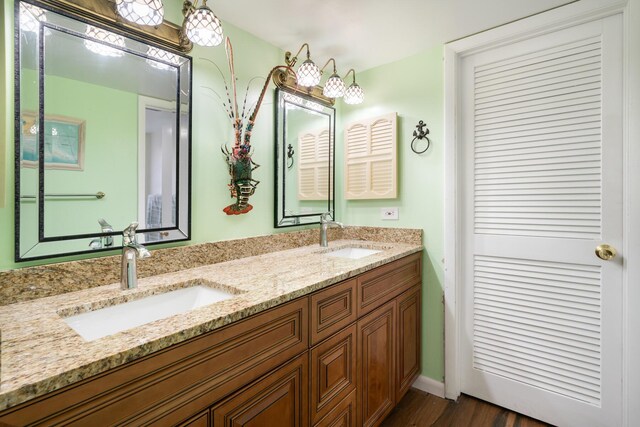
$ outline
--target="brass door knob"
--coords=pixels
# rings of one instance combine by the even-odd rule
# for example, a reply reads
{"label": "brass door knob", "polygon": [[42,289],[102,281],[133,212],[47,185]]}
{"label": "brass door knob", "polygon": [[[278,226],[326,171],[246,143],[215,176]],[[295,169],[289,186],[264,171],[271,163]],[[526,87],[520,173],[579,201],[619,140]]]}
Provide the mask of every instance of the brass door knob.
{"label": "brass door knob", "polygon": [[595,250],[595,254],[601,259],[607,261],[613,259],[617,254],[617,252],[615,248],[607,244],[602,244],[598,246],[597,246]]}

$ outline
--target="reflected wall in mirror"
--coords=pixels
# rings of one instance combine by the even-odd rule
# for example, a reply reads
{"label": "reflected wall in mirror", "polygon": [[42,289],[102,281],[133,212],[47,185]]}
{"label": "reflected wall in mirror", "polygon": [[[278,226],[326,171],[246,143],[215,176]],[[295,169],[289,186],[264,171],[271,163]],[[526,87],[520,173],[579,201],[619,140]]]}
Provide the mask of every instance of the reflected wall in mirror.
{"label": "reflected wall in mirror", "polygon": [[276,141],[275,228],[298,225],[318,223],[320,214],[328,212],[334,217],[334,178],[335,162],[334,158],[335,136],[335,109],[318,101],[289,92],[279,87],[276,91]]}
{"label": "reflected wall in mirror", "polygon": [[160,243],[190,239],[190,160],[191,58],[81,20],[36,0],[16,1],[16,151],[16,261],[114,249],[122,245],[121,233],[132,221],[139,221],[140,243]]}

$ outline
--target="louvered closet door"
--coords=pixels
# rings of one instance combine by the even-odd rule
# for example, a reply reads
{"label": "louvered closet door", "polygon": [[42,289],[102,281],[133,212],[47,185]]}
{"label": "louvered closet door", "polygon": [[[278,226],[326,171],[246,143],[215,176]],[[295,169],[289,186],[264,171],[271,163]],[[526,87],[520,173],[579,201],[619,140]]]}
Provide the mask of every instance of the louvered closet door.
{"label": "louvered closet door", "polygon": [[622,254],[608,262],[597,258],[593,250],[603,242],[622,250],[622,63],[621,16],[614,16],[464,57],[461,63],[461,90],[463,114],[464,174],[463,269],[462,392],[560,426],[617,426],[621,424],[621,316]]}

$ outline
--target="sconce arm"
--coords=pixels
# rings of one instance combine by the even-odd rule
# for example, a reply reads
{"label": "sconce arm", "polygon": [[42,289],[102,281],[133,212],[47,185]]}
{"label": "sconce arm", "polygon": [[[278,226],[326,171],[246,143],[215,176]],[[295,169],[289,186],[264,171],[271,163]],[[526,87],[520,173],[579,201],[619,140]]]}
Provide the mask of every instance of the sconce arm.
{"label": "sconce arm", "polygon": [[336,63],[334,58],[330,58],[320,70],[321,75],[322,74],[324,70],[329,64],[331,62],[333,62],[333,74],[336,74],[337,72],[336,67]]}
{"label": "sconce arm", "polygon": [[308,43],[303,43],[303,44],[298,51],[295,56],[292,57],[291,51],[287,51],[285,54],[285,62],[287,66],[292,67],[296,64],[299,55],[306,46],[307,52],[307,59],[311,58],[310,57],[310,51]]}
{"label": "sconce arm", "polygon": [[347,78],[349,74],[349,73],[353,73],[353,83],[355,83],[355,71],[352,67],[345,75],[343,80],[347,80]]}

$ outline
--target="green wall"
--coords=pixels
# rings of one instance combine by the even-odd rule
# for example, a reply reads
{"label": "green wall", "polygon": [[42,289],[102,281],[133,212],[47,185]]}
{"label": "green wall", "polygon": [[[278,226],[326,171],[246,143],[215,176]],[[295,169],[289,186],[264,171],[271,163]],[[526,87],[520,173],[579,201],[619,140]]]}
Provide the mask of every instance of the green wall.
{"label": "green wall", "polygon": [[[83,170],[65,170],[47,169],[45,173],[45,192],[55,194],[92,194],[102,190],[107,196],[103,199],[46,199],[45,237],[96,232],[100,230],[98,219],[104,218],[117,229],[122,229],[138,216],[137,185],[130,184],[137,182],[138,96],[132,93],[56,76],[46,76],[46,114],[69,117],[85,121],[85,142]],[[21,181],[25,194],[38,194],[38,172],[36,168],[21,168]],[[22,221],[26,224],[37,224],[37,204],[33,201],[26,201],[21,204]],[[37,93],[27,90],[23,86],[21,103],[24,111],[37,111]],[[23,241],[22,248],[28,248],[37,243],[37,227],[24,227],[22,234],[28,235]],[[71,243],[72,250],[86,250],[87,239]],[[35,71],[27,70],[22,72],[28,76],[25,80],[37,79]]]}
{"label": "green wall", "polygon": [[[398,113],[398,198],[383,200],[347,201],[342,200],[343,189],[339,184],[336,188],[339,218],[348,224],[376,226],[422,228],[424,235],[423,241],[425,246],[423,281],[425,285],[423,293],[423,375],[442,381],[444,373],[443,279],[444,275],[443,191],[444,183],[443,108],[443,73],[442,48],[438,47],[418,55],[357,74],[357,81],[365,91],[365,102],[358,106],[343,105],[341,113],[341,124],[337,128],[336,140],[340,142],[336,150],[336,172],[341,177],[343,169],[343,129],[352,121],[393,112]],[[410,148],[413,131],[419,120],[425,121],[430,131],[431,148],[425,153],[420,155],[413,153]],[[399,221],[380,220],[381,207],[399,207]]]}
{"label": "green wall", "polygon": [[[193,125],[192,142],[193,146],[192,181],[192,240],[189,244],[268,234],[273,233],[273,134],[273,87],[269,90],[257,119],[252,137],[255,161],[262,166],[254,172],[254,178],[261,181],[255,195],[250,199],[255,209],[248,215],[228,216],[221,210],[232,202],[227,187],[229,177],[227,168],[220,150],[222,145],[233,143],[232,128],[219,99],[212,89],[222,97],[226,97],[219,72],[210,61],[218,65],[229,79],[224,45],[212,48],[195,47],[190,54],[193,58]],[[6,176],[6,183],[1,187],[5,190],[7,203],[3,207],[0,202],[0,270],[68,260],[93,257],[88,255],[14,264],[14,218],[13,202],[14,192],[13,159],[14,154],[13,137],[13,0],[7,0],[2,3],[3,30],[0,34],[0,45],[8,51],[1,57],[3,73],[3,98],[0,108],[2,139],[0,143],[1,179]],[[223,23],[224,32],[232,39],[234,49],[239,103],[243,99],[247,82],[255,77],[261,77],[253,82],[251,92],[255,100],[267,74],[274,65],[283,62],[285,52],[229,24]],[[166,19],[175,22],[181,22],[181,1],[165,1]]]}
{"label": "green wall", "polygon": [[[337,218],[349,225],[364,225],[420,228],[424,230],[424,243],[427,248],[424,259],[423,358],[423,374],[439,381],[443,376],[443,319],[442,296],[443,270],[443,145],[443,98],[442,52],[440,48],[358,74],[357,80],[365,90],[365,103],[355,107],[345,106],[339,101],[336,106],[336,200]],[[231,126],[218,98],[211,89],[225,97],[218,70],[208,61],[213,61],[226,72],[226,59],[223,46],[213,48],[194,48],[190,55],[194,58],[193,89],[192,240],[190,244],[274,233],[291,229],[273,229],[273,121],[273,90],[269,92],[257,120],[252,139],[255,161],[263,166],[254,172],[254,177],[262,182],[251,200],[255,208],[248,215],[228,216],[221,210],[232,202],[226,186],[229,176],[219,148],[224,144],[232,142]],[[344,124],[356,119],[394,111],[399,114],[399,199],[383,201],[343,201],[341,181],[343,153],[342,136]],[[8,195],[5,208],[0,207],[0,270],[28,266],[36,263],[13,263],[13,79],[12,23],[13,0],[3,1],[5,31],[1,36],[0,45],[7,47],[3,85],[7,87],[7,94],[0,105],[0,135],[6,135],[6,150],[0,149],[0,162],[6,156],[0,176],[6,174],[7,182],[3,187]],[[234,47],[236,69],[239,82],[239,97],[243,96],[247,81],[257,76],[266,76],[271,67],[283,62],[283,51],[229,24],[224,24],[225,33],[231,37]],[[431,130],[432,148],[423,155],[412,154],[409,147],[412,132],[418,120],[425,120]],[[180,22],[181,1],[165,1],[167,20]],[[400,207],[400,221],[381,221],[380,207],[396,206]],[[57,258],[48,262],[57,262],[75,258]],[[257,82],[254,92],[261,87],[263,80]]]}

